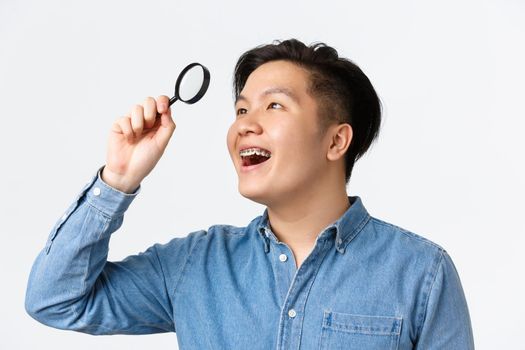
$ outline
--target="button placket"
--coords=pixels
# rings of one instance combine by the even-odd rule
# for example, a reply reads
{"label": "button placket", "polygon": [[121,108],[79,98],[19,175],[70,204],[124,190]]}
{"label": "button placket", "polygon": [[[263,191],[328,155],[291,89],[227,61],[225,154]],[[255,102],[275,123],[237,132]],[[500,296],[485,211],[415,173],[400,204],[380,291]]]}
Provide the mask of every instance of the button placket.
{"label": "button placket", "polygon": [[300,268],[295,271],[284,301],[281,315],[277,349],[297,348],[300,341],[303,321],[305,317],[303,313],[311,285],[314,281],[314,277],[329,249],[328,240],[324,239],[319,239],[308,257],[303,263]]}

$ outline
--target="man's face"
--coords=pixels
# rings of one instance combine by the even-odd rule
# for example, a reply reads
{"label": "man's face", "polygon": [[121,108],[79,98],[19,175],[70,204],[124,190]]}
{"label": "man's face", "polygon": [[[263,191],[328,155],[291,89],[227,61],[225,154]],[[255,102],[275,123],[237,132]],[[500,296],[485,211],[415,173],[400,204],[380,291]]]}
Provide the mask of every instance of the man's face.
{"label": "man's face", "polygon": [[[317,102],[307,93],[308,83],[308,71],[292,63],[281,60],[264,63],[251,73],[235,105],[236,119],[230,127],[227,137],[227,145],[239,179],[238,188],[241,195],[259,203],[267,205],[278,205],[299,194],[303,194],[316,185],[326,171],[329,162],[326,157],[327,141],[319,133],[317,110]],[[271,156],[266,160],[265,154],[241,157],[240,150],[253,147],[269,151]],[[262,160],[266,161],[252,165]],[[292,96],[284,92],[288,91]]]}

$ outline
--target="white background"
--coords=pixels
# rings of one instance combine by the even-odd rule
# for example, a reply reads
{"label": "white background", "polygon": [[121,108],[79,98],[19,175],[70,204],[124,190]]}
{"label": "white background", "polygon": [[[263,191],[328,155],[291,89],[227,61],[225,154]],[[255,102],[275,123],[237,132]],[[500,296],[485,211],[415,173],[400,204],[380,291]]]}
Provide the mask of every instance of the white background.
{"label": "white background", "polygon": [[197,105],[176,104],[171,108],[177,127],[163,158],[142,185],[142,190],[126,214],[124,223],[111,240],[110,261],[145,250],[149,245],[222,223],[245,225],[265,208],[238,195],[236,175],[226,148],[226,132],[234,117],[232,93],[232,70],[240,54],[253,47],[277,39],[297,38],[308,44],[322,40],[359,65],[371,80],[384,104],[384,124],[379,138],[366,157],[358,161],[348,188],[349,195],[359,195],[371,214],[435,241],[449,252],[460,274],[469,305],[477,349],[525,349],[524,219],[524,151],[525,3],[520,0],[479,1],[277,1],[143,1],[25,1],[1,0],[0,5],[1,194],[0,203],[2,249],[0,265],[2,282],[0,349],[112,349],[177,348],[175,334],[136,336],[92,336],[49,328],[31,319],[24,311],[24,294],[29,271],[50,230],[87,181],[105,161],[107,139],[112,122],[148,96],[171,95],[178,72],[189,62],[198,61],[210,68],[212,80],[207,94]]}

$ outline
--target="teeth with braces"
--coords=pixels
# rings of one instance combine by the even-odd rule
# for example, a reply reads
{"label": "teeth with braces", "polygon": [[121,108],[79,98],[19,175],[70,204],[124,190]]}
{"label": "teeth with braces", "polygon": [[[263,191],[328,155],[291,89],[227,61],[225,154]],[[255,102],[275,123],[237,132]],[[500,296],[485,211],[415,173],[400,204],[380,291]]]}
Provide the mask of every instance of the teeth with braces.
{"label": "teeth with braces", "polygon": [[260,156],[271,157],[271,153],[261,149],[257,148],[250,148],[248,149],[247,149],[240,151],[240,156],[243,157],[252,156],[252,155],[256,154]]}

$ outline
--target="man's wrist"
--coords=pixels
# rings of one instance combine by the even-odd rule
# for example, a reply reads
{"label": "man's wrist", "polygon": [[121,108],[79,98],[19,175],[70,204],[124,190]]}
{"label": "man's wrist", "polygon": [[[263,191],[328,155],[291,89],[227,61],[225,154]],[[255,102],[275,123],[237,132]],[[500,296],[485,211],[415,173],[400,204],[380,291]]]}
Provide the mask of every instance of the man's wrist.
{"label": "man's wrist", "polygon": [[113,188],[117,190],[127,194],[131,194],[138,188],[140,184],[128,183],[119,175],[112,172],[104,166],[100,175],[102,180],[108,185]]}

